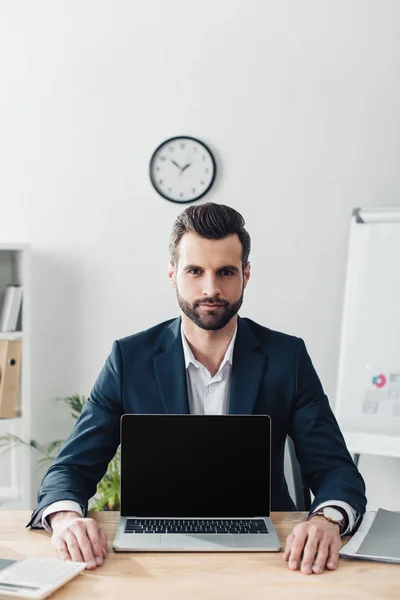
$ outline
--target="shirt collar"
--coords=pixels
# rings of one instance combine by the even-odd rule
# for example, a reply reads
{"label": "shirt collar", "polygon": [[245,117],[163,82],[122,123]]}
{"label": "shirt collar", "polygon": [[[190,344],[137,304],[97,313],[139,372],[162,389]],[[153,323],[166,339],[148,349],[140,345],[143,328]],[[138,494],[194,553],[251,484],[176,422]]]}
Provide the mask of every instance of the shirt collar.
{"label": "shirt collar", "polygon": [[[182,324],[181,327],[181,335],[184,354],[185,366],[186,370],[192,363],[196,368],[205,367],[194,356],[192,351],[186,338],[184,334]],[[226,363],[233,364],[233,353],[235,340],[237,332],[237,323],[236,327],[223,359],[219,368],[218,372],[220,372]]]}

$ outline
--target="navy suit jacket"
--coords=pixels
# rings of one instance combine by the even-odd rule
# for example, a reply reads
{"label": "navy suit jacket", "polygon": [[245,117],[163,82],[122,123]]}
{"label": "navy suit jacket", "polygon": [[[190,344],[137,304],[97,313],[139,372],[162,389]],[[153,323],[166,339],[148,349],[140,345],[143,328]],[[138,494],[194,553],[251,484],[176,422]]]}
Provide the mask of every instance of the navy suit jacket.
{"label": "navy suit jacket", "polygon": [[[272,423],[271,509],[277,511],[295,510],[284,477],[283,460],[286,435],[292,437],[305,481],[315,496],[310,513],[316,505],[328,500],[343,500],[363,515],[366,506],[365,485],[347,450],[341,433],[302,339],[265,328],[249,319],[239,318],[234,350],[229,403],[229,414],[268,414]],[[182,319],[178,318],[160,324],[150,329],[114,342],[112,349],[75,426],[58,456],[43,478],[38,494],[38,504],[32,516],[31,523],[38,511],[51,503],[61,500],[74,500],[83,506],[86,514],[89,499],[95,494],[97,484],[104,474],[120,442],[120,416],[125,413],[166,414],[189,414],[186,375],[180,329]]]}

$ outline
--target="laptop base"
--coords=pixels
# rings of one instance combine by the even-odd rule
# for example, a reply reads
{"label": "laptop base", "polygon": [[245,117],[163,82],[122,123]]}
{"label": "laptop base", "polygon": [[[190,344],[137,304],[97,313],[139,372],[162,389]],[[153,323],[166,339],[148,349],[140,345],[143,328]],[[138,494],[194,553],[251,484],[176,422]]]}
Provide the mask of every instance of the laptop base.
{"label": "laptop base", "polygon": [[263,518],[267,526],[268,534],[205,534],[159,534],[153,533],[149,534],[125,533],[125,528],[127,517],[120,518],[112,549],[116,552],[271,552],[281,551],[281,544],[270,518]]}

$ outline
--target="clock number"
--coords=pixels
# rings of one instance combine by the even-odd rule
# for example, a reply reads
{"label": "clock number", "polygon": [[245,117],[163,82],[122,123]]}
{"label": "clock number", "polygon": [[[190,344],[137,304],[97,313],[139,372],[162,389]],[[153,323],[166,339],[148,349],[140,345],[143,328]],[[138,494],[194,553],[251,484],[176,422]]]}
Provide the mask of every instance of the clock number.
{"label": "clock number", "polygon": [[180,143],[180,147],[181,149],[185,149],[186,148],[186,144],[184,143]]}
{"label": "clock number", "polygon": [[166,157],[164,156],[160,156],[160,160],[163,161],[167,160],[166,159]]}
{"label": "clock number", "polygon": [[184,195],[181,191],[180,193],[180,198],[183,198],[184,196]]}
{"label": "clock number", "polygon": [[159,185],[162,185],[163,183],[163,179],[160,179],[159,181]]}

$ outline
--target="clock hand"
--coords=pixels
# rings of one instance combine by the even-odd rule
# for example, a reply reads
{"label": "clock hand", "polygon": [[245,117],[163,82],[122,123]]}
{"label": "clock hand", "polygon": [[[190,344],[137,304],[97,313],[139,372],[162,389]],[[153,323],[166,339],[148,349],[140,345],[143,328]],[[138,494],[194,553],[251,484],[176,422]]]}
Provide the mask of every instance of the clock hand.
{"label": "clock hand", "polygon": [[182,172],[188,168],[190,165],[191,167],[191,163],[189,163],[185,165],[181,170]]}
{"label": "clock hand", "polygon": [[181,170],[182,170],[179,164],[175,161],[171,159],[171,162],[177,167]]}

